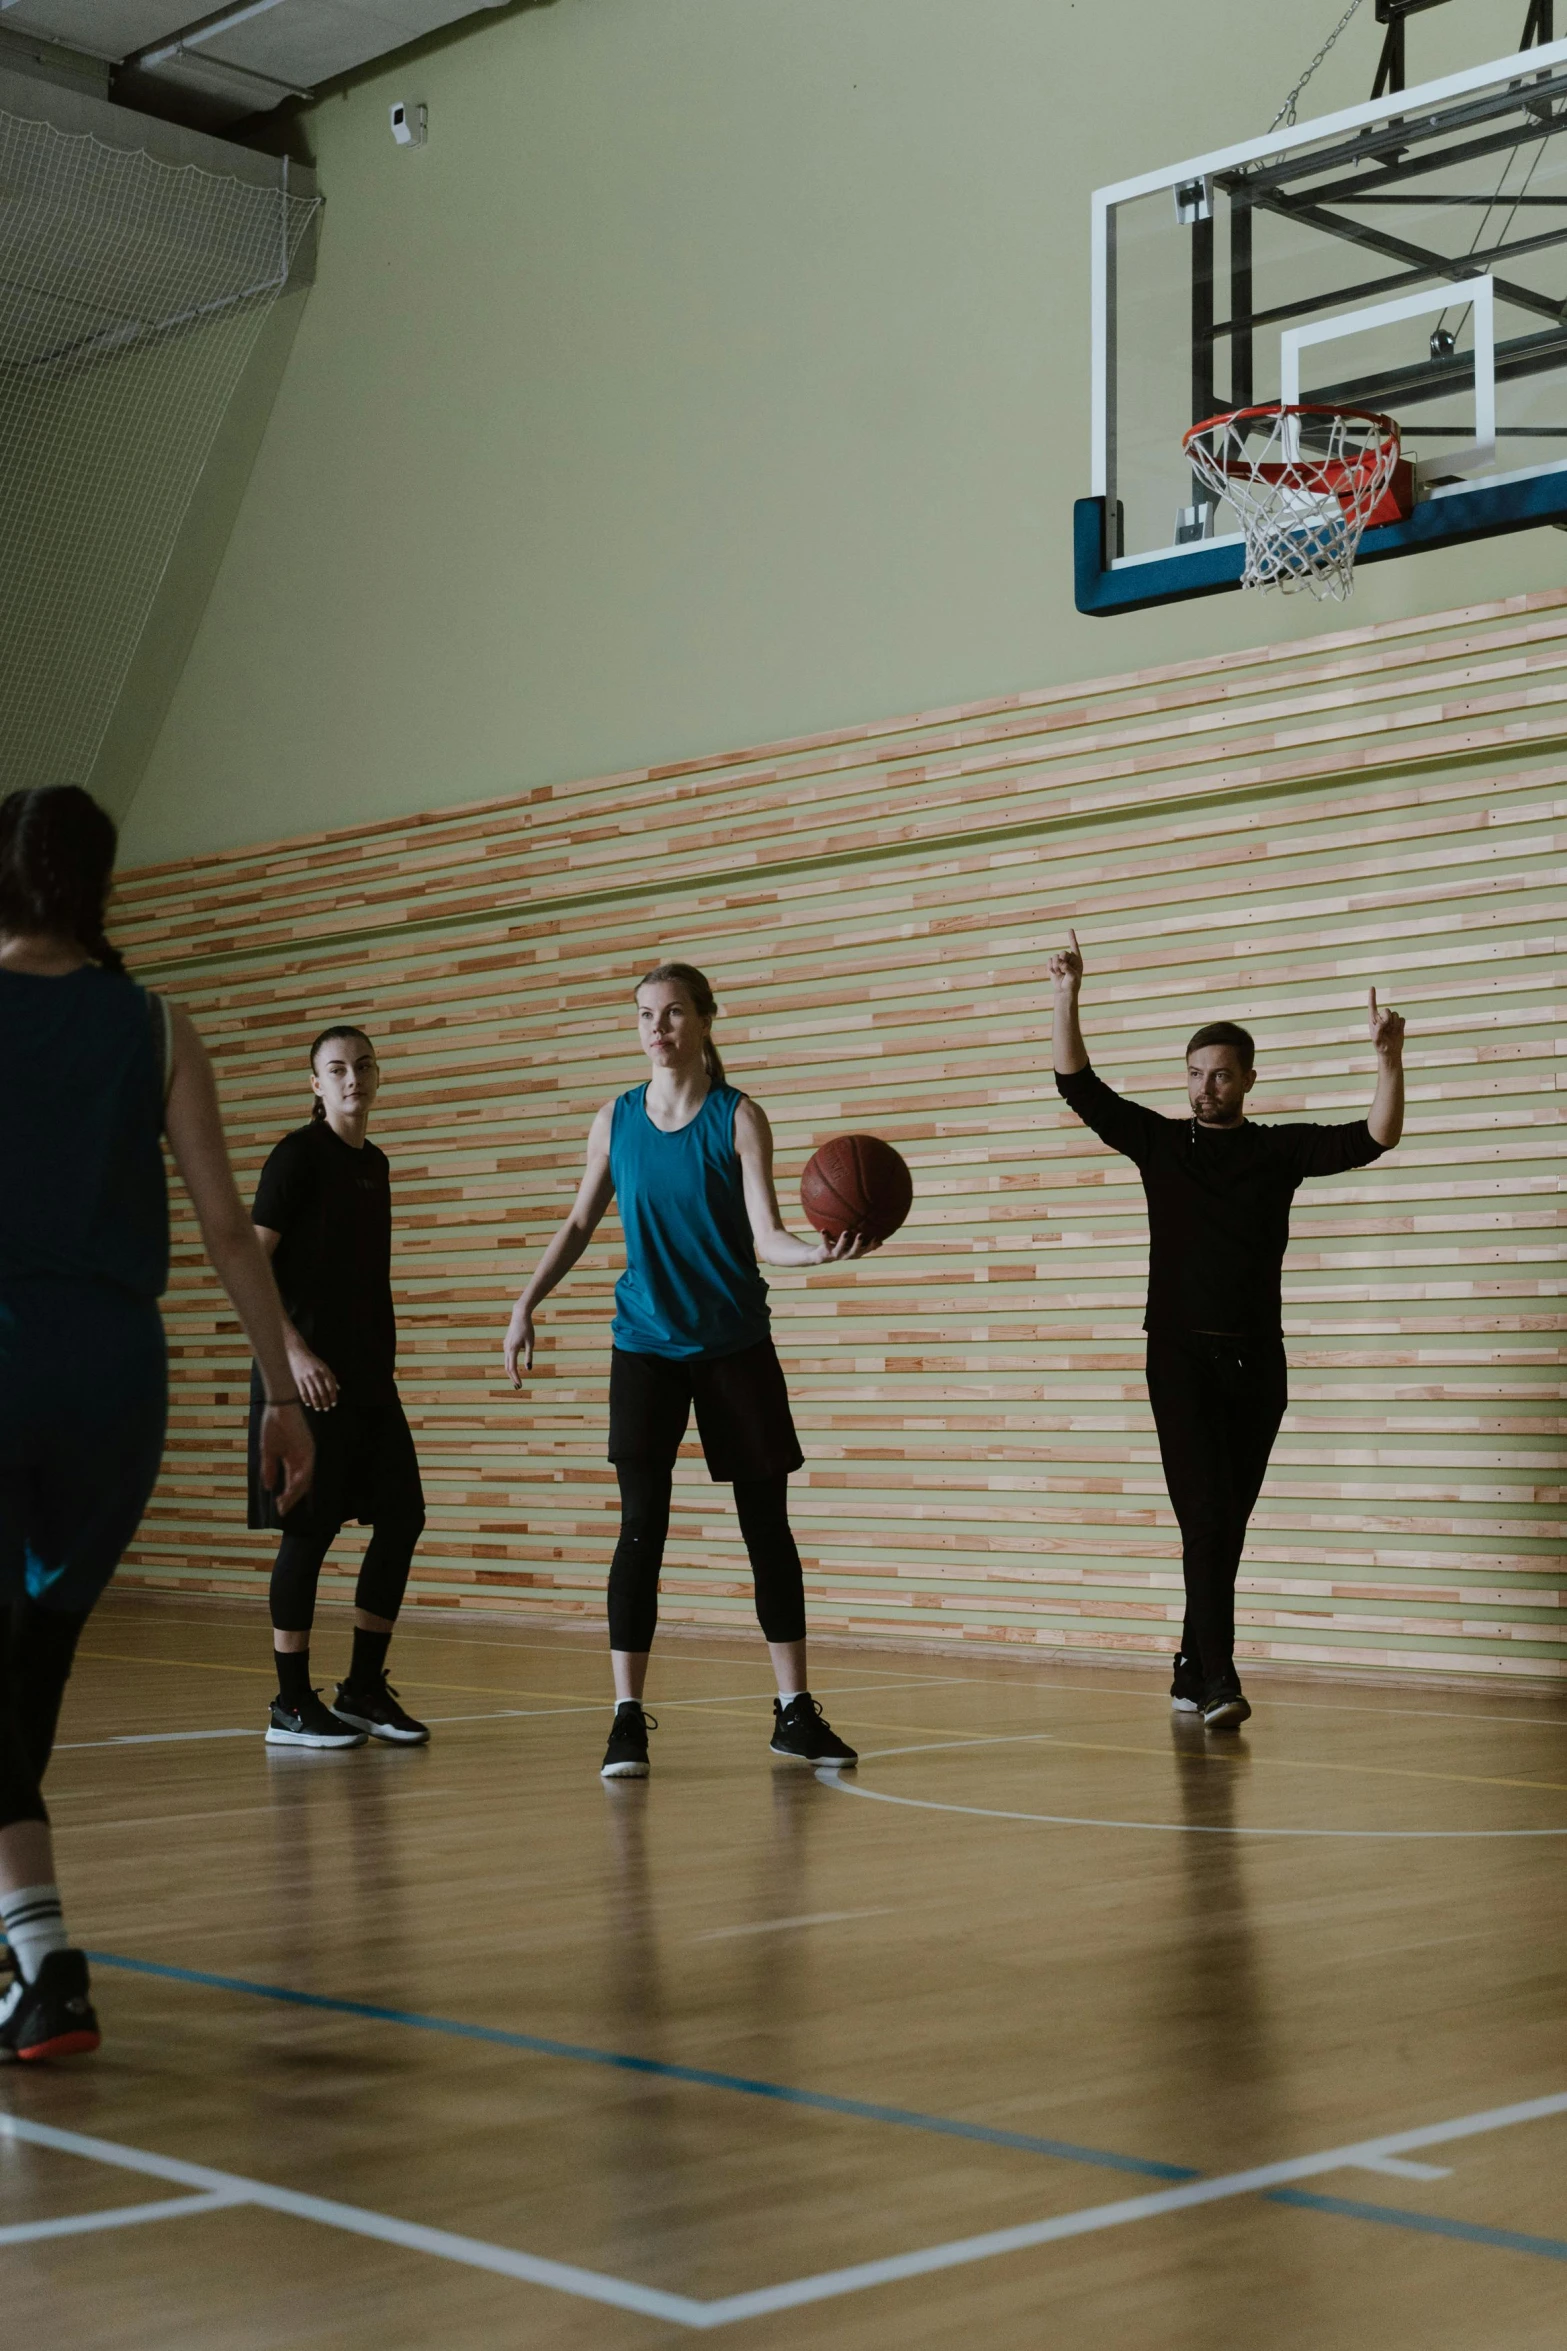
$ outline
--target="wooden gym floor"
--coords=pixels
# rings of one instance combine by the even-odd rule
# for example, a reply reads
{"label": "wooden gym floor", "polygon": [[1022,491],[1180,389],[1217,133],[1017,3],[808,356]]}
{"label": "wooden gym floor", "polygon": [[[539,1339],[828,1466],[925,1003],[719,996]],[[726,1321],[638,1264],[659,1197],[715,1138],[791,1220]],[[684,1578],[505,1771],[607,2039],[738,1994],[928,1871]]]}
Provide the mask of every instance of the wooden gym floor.
{"label": "wooden gym floor", "polygon": [[[1567,1699],[1257,1680],[1255,1722],[1226,1742],[1170,1717],[1163,1678],[1121,1671],[818,1648],[814,1686],[866,1758],[853,1790],[769,1763],[765,1658],[756,1642],[663,1638],[653,1671],[655,1777],[646,1785],[599,1782],[606,1671],[596,1638],[548,1625],[413,1622],[394,1647],[394,1679],[439,1728],[429,1751],[282,1755],[262,1747],[266,1631],[232,1607],[111,1595],[86,1634],[50,1784],[73,1930],[92,1951],[106,2046],[97,2059],[0,2077],[0,2296],[10,2340],[102,2351],[403,2351],[662,2346],[711,2330],[738,2344],[1174,2350],[1253,2336],[1275,2350],[1560,2351],[1567,2280]],[[317,1676],[343,1669],[340,1620],[317,1633]]]}

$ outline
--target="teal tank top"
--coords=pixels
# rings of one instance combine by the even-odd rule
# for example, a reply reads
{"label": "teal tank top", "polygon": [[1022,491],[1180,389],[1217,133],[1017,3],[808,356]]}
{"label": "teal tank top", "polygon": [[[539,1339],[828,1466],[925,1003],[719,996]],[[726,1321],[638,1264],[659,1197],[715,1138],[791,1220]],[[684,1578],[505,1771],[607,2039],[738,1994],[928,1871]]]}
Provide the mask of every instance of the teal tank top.
{"label": "teal tank top", "polygon": [[616,1286],[612,1343],[621,1350],[678,1359],[735,1354],[769,1336],[767,1288],[757,1264],[733,1130],[741,1094],[729,1085],[712,1086],[696,1117],[678,1132],[664,1133],[647,1117],[644,1084],[617,1098],[612,1115],[611,1169],[626,1246],[627,1267]]}
{"label": "teal tank top", "polygon": [[130,979],[89,965],[72,974],[50,977],[0,970],[0,1295],[41,1283],[96,1284],[151,1301],[163,1293],[168,1272],[168,1214],[162,1146],[164,1007]]}

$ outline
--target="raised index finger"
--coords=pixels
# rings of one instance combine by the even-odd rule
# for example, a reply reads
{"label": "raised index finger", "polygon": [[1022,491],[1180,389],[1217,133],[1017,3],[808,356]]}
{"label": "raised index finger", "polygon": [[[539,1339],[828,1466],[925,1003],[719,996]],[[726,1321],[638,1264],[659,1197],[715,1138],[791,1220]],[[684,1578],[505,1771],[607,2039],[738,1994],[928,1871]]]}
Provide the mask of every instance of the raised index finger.
{"label": "raised index finger", "polygon": [[1377,994],[1376,989],[1374,985],[1369,988],[1369,1009],[1371,1017],[1374,1021],[1378,1015]]}
{"label": "raised index finger", "polygon": [[1075,930],[1069,927],[1069,937],[1071,944],[1072,951],[1075,953],[1080,953],[1080,949]]}

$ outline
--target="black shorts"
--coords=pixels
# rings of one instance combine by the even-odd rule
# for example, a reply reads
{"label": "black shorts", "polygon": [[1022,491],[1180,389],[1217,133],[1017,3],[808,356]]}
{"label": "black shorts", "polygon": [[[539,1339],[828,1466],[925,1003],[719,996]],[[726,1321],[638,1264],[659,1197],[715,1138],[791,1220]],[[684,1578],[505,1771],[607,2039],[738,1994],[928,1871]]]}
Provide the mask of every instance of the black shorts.
{"label": "black shorts", "polygon": [[770,1338],[731,1355],[677,1359],[613,1349],[610,1381],[608,1458],[672,1466],[686,1430],[693,1402],[706,1465],[715,1483],[786,1476],[804,1466],[782,1369]]}
{"label": "black shorts", "polygon": [[315,1473],[309,1492],[284,1518],[278,1515],[275,1497],[261,1483],[259,1435],[264,1402],[259,1388],[253,1387],[249,1431],[248,1526],[300,1535],[329,1535],[345,1522],[418,1517],[423,1513],[422,1487],[414,1441],[396,1389],[370,1403],[340,1402],[328,1412],[304,1411],[316,1445]]}

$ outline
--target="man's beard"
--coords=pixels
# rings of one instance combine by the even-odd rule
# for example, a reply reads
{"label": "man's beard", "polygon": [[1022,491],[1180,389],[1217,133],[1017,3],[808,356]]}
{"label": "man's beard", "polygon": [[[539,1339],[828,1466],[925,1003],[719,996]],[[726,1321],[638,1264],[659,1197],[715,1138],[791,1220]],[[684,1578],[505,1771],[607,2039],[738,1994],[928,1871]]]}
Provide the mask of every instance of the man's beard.
{"label": "man's beard", "polygon": [[1222,1112],[1206,1106],[1194,1106],[1193,1114],[1200,1123],[1223,1127],[1227,1127],[1241,1122],[1244,1114],[1243,1106],[1237,1105],[1233,1111]]}

